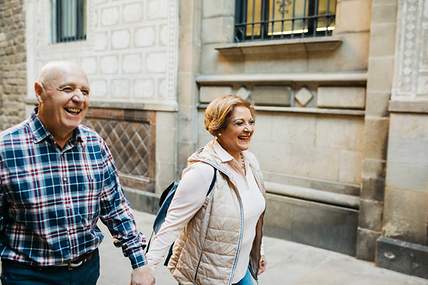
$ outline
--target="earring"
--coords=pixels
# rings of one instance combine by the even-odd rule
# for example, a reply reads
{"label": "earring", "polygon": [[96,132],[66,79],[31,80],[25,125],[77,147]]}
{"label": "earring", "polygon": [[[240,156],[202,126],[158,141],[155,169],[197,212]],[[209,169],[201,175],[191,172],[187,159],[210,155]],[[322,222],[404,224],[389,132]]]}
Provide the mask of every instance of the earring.
{"label": "earring", "polygon": [[219,137],[223,134],[220,133],[219,132],[217,136]]}

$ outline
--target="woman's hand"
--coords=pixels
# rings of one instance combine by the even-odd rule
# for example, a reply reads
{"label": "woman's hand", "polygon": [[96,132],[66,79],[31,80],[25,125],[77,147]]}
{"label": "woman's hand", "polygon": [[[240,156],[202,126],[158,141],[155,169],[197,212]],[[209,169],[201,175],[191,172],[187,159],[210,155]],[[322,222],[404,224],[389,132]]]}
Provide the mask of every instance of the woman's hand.
{"label": "woman's hand", "polygon": [[265,273],[266,267],[266,263],[267,265],[264,255],[262,255],[259,261],[259,269],[257,275],[259,275],[263,273],[264,271]]}

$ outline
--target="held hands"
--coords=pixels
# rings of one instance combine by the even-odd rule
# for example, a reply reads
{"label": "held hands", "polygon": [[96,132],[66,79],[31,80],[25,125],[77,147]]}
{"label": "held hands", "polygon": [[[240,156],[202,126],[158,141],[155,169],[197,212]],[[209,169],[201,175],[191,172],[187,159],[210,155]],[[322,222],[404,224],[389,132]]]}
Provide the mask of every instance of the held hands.
{"label": "held hands", "polygon": [[154,270],[149,266],[144,266],[142,267],[134,268],[131,274],[131,280],[130,285],[155,285]]}
{"label": "held hands", "polygon": [[259,269],[257,275],[259,275],[263,273],[264,271],[265,273],[267,263],[266,263],[264,255],[262,255],[259,261]]}

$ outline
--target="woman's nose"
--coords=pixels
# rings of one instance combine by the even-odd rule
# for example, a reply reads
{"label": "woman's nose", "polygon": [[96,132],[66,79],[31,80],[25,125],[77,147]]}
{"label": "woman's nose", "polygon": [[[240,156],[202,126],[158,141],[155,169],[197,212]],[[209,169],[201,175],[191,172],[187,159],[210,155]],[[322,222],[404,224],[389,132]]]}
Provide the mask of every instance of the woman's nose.
{"label": "woman's nose", "polygon": [[252,132],[253,131],[253,127],[248,125],[244,127],[244,132]]}

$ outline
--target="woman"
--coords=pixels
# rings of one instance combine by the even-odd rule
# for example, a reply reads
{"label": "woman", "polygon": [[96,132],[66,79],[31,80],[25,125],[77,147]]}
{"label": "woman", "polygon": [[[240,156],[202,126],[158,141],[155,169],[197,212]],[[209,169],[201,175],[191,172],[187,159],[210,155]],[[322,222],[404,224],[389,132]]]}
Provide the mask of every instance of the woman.
{"label": "woman", "polygon": [[[158,233],[153,239],[147,256],[148,262],[154,267],[163,262],[171,244],[175,241],[171,258],[167,266],[180,284],[194,284],[203,285],[256,284],[257,275],[265,271],[265,262],[261,250],[263,216],[265,208],[264,190],[259,165],[253,154],[247,150],[255,129],[254,110],[250,103],[237,96],[227,95],[215,99],[208,106],[205,113],[205,127],[215,138],[188,159],[188,166],[184,171],[176,193],[168,211],[165,221]],[[207,195],[213,179],[215,181],[211,193]]]}

